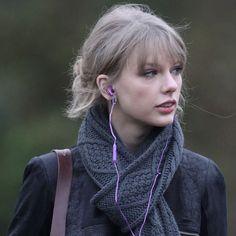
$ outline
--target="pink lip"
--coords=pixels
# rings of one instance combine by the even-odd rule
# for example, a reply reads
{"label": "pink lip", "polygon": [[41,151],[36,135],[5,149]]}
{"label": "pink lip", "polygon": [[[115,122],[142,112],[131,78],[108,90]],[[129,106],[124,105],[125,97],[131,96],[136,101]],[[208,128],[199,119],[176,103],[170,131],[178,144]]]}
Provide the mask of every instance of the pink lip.
{"label": "pink lip", "polygon": [[158,105],[155,107],[159,110],[158,111],[164,114],[168,114],[173,112],[175,110],[176,104],[177,103],[176,100],[168,100],[164,102],[159,105]]}
{"label": "pink lip", "polygon": [[172,99],[174,100],[168,100],[164,102],[157,106],[158,107],[163,107],[164,106],[165,107],[169,105],[173,105],[172,106],[176,104],[176,100]]}

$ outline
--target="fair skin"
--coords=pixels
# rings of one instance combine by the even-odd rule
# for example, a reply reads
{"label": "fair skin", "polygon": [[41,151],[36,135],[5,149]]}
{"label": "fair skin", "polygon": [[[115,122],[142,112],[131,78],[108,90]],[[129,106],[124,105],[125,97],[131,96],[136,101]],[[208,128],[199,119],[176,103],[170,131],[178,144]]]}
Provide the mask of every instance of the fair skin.
{"label": "fair skin", "polygon": [[[145,139],[153,127],[163,127],[173,122],[179,100],[182,83],[182,67],[180,63],[171,61],[162,53],[157,63],[153,61],[152,57],[148,57],[143,69],[138,67],[136,55],[133,53],[130,57],[127,64],[122,71],[120,77],[112,84],[117,100],[112,116],[112,124],[122,141],[127,147],[130,150],[135,150]],[[100,89],[102,94],[107,100],[111,99],[104,88],[106,88],[110,78],[106,75],[99,75],[97,78],[97,84]]]}

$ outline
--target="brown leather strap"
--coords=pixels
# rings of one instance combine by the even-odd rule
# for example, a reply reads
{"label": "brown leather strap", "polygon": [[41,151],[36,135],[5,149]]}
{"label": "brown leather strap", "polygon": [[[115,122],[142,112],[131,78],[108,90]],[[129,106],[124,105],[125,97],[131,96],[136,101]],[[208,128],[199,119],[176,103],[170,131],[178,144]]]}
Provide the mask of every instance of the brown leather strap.
{"label": "brown leather strap", "polygon": [[57,184],[55,198],[53,213],[52,221],[51,230],[50,236],[65,236],[66,223],[66,219],[68,204],[69,197],[71,185],[72,171],[72,163],[71,152],[68,148],[63,150],[53,150],[55,151],[57,155],[58,165],[58,171]]}

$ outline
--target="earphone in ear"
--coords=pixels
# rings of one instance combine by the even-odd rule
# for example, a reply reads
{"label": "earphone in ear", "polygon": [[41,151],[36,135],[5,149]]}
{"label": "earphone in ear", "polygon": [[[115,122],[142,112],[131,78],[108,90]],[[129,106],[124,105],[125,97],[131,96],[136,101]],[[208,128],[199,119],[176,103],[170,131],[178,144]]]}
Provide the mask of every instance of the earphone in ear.
{"label": "earphone in ear", "polygon": [[106,92],[107,90],[108,95],[112,97],[112,102],[114,105],[117,101],[117,100],[114,89],[113,89],[112,85],[110,85],[108,86]]}
{"label": "earphone in ear", "polygon": [[114,92],[115,92],[112,86],[113,85],[109,85],[107,88],[107,92],[109,96],[113,97],[114,96]]}

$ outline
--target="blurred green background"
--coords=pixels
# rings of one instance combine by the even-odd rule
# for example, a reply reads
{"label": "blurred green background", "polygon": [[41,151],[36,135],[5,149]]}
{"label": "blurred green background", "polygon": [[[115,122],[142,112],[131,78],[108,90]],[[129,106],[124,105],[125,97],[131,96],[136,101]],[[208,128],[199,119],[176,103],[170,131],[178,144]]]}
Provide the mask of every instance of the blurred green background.
{"label": "blurred green background", "polygon": [[[8,1],[0,0],[0,141],[0,235],[4,235],[14,209],[16,198],[20,188],[24,167],[31,157],[47,152],[54,148],[73,146],[76,142],[79,123],[66,119],[63,114],[68,96],[66,89],[71,85],[71,66],[82,43],[90,28],[106,8],[120,2],[108,0],[85,1],[77,0],[41,0]],[[190,0],[147,0],[135,2],[147,4],[167,21],[176,25],[190,24],[189,29],[183,33],[189,52],[189,59],[185,76],[189,89],[190,95],[186,109],[183,125],[187,147],[213,159],[220,167],[225,177],[227,188],[229,231],[230,236],[236,235],[236,191],[234,182],[236,175],[235,167],[236,163],[235,153],[236,127],[235,105],[236,99],[235,87],[236,51],[236,0],[206,0],[202,1]]]}

